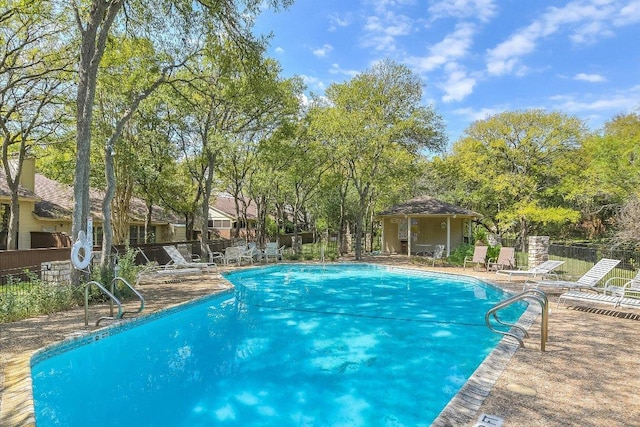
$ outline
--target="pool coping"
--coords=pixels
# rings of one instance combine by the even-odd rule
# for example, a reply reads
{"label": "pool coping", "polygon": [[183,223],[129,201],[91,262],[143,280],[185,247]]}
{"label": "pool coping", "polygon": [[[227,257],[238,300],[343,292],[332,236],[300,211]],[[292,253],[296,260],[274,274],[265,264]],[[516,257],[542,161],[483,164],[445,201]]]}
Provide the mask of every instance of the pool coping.
{"label": "pool coping", "polygon": [[[215,293],[178,304],[138,318],[112,324],[97,330],[79,334],[51,344],[17,358],[7,364],[3,387],[2,403],[0,407],[0,425],[6,427],[36,426],[31,374],[32,365],[69,349],[102,339],[175,312],[181,311],[202,303],[208,299],[213,299],[235,292],[235,287],[227,290]],[[505,336],[484,360],[431,424],[440,427],[451,427],[471,424],[481,405],[519,347],[517,342]],[[530,304],[516,324],[527,331],[541,312],[540,307]],[[465,274],[434,272],[430,274],[466,277],[510,293],[495,284],[473,276]],[[407,266],[385,266],[389,268],[424,273],[424,270]],[[57,351],[49,353],[53,348]]]}

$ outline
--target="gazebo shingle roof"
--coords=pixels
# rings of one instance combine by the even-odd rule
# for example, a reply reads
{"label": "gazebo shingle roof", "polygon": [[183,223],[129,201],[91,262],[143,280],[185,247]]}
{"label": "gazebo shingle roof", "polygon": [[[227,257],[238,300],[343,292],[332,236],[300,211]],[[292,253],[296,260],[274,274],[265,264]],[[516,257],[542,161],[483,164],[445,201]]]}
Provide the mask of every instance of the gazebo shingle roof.
{"label": "gazebo shingle roof", "polygon": [[380,213],[379,216],[410,215],[463,215],[467,216],[480,217],[481,215],[473,211],[445,202],[439,200],[429,196],[420,196],[415,198],[394,206]]}

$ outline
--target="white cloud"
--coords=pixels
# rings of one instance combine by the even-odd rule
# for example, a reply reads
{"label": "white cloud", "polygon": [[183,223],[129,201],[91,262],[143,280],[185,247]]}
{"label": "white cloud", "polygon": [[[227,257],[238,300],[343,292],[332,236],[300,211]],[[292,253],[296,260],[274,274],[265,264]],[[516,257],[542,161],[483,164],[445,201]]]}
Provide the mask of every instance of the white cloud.
{"label": "white cloud", "polygon": [[602,76],[597,74],[592,74],[580,73],[575,76],[574,75],[574,80],[583,81],[594,83],[605,82],[607,81],[605,77]]}
{"label": "white cloud", "polygon": [[449,34],[440,42],[434,45],[429,48],[429,55],[425,57],[409,57],[406,62],[420,72],[428,72],[446,64],[451,61],[465,57],[468,53],[473,43],[473,38],[477,29],[473,24],[463,23],[457,25],[453,33]]}
{"label": "white cloud", "polygon": [[317,49],[313,50],[313,53],[316,57],[321,58],[328,56],[329,54],[333,49],[333,47],[329,44],[324,44],[322,47]]}
{"label": "white cloud", "polygon": [[365,0],[363,3],[371,5],[377,13],[382,14],[386,13],[390,9],[397,8],[398,6],[409,5],[415,5],[417,0]]}
{"label": "white cloud", "polygon": [[598,113],[602,116],[607,116],[611,117],[615,114],[633,110],[638,107],[640,96],[640,84],[627,90],[616,93],[597,96],[586,94],[579,97],[572,95],[559,95],[549,98],[555,103],[554,108],[574,114],[585,113]]}
{"label": "white cloud", "polygon": [[277,47],[276,49],[275,47],[275,53],[279,54],[280,55],[284,54],[285,50],[281,47]]}
{"label": "white cloud", "polygon": [[360,74],[360,72],[356,70],[346,70],[341,68],[339,64],[334,63],[329,70],[329,73],[332,74],[347,75],[345,76],[353,77],[359,74]]}
{"label": "white cloud", "polygon": [[624,26],[629,25],[640,22],[640,3],[636,0],[631,0],[626,6],[622,7],[614,20],[614,25],[619,26]]}
{"label": "white cloud", "polygon": [[490,117],[508,110],[508,108],[504,107],[484,108],[477,110],[470,107],[465,107],[467,108],[462,108],[453,110],[454,114],[461,116],[470,121],[484,120]]}
{"label": "white cloud", "polygon": [[556,7],[549,7],[538,20],[533,21],[530,25],[513,34],[506,40],[487,52],[487,69],[490,74],[499,75],[522,72],[521,57],[534,52],[540,39],[553,36],[558,33],[567,33],[567,37],[576,44],[592,43],[604,37],[610,37],[614,34],[610,27],[628,25],[635,21],[629,17],[638,8],[629,4],[623,7],[621,1],[611,0],[575,0],[560,8]]}
{"label": "white cloud", "polygon": [[304,75],[299,76],[302,78],[305,85],[312,90],[316,90],[323,91],[326,89],[326,86],[322,80],[316,77],[305,75]]}
{"label": "white cloud", "polygon": [[442,0],[434,3],[429,7],[428,11],[434,20],[442,18],[453,17],[461,19],[476,18],[483,22],[488,22],[495,14],[497,8],[493,0]]}
{"label": "white cloud", "polygon": [[349,26],[351,22],[351,18],[349,15],[345,16],[340,16],[337,14],[333,14],[329,15],[329,23],[330,25],[328,30],[330,31],[334,31],[339,27],[345,27]]}
{"label": "white cloud", "polygon": [[414,20],[407,16],[389,11],[383,11],[377,15],[367,16],[364,28],[364,33],[362,37],[362,45],[365,47],[373,47],[375,50],[385,52],[393,52],[397,50],[396,43],[396,38],[411,34],[414,26]]}
{"label": "white cloud", "polygon": [[476,83],[475,78],[469,77],[466,71],[453,62],[445,67],[445,71],[448,75],[447,81],[441,87],[445,94],[442,99],[445,103],[462,100],[467,96],[471,94]]}

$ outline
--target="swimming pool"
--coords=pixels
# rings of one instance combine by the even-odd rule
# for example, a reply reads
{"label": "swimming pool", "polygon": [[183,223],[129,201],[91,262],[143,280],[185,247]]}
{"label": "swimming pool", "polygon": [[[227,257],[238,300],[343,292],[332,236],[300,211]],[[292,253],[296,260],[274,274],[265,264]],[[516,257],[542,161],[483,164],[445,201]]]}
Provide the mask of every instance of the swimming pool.
{"label": "swimming pool", "polygon": [[[37,426],[96,426],[137,425],[174,426],[427,426],[431,422],[501,339],[484,326],[484,313],[506,294],[476,279],[365,265],[316,266],[291,264],[233,272],[225,277],[237,287],[237,293],[213,297],[132,328],[113,329],[109,337],[98,335],[81,346],[40,355],[33,363],[32,374]],[[522,306],[500,316],[512,321],[523,312]]]}

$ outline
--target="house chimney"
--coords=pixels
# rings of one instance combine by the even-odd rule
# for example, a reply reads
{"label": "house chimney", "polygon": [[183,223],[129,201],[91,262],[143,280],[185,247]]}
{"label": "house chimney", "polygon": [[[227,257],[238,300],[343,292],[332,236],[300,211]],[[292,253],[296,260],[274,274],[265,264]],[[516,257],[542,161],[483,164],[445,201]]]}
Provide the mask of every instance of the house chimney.
{"label": "house chimney", "polygon": [[22,172],[20,178],[20,185],[29,190],[33,192],[35,191],[35,158],[31,157],[24,159],[22,167]]}

